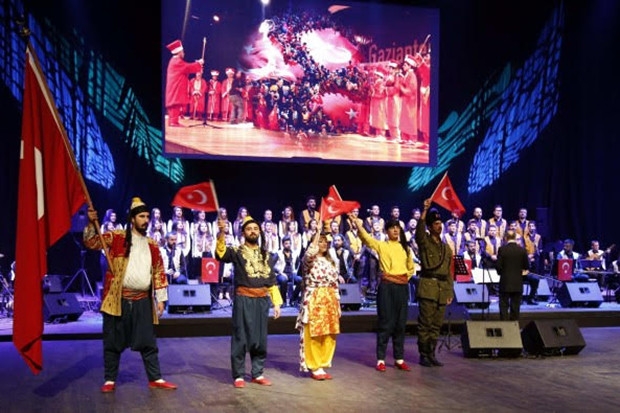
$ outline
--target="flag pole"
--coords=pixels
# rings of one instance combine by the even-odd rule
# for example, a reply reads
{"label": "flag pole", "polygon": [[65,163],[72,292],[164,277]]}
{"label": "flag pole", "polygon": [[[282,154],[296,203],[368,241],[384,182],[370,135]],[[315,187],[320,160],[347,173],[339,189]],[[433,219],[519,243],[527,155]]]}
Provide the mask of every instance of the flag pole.
{"label": "flag pole", "polygon": [[332,185],[336,193],[341,200],[342,198],[336,186],[334,185]]}
{"label": "flag pole", "polygon": [[441,179],[439,183],[435,189],[433,193],[429,199],[433,200],[435,196],[437,191],[439,188],[441,183],[446,176],[447,176],[448,172],[449,171],[446,171]]}
{"label": "flag pole", "polygon": [[216,191],[214,182],[211,178],[209,181],[212,188],[212,191],[214,195],[215,204],[217,211],[218,215],[219,213],[219,202],[217,196],[217,191]]}
{"label": "flag pole", "polygon": [[[56,105],[49,105],[53,111],[55,120],[61,133],[63,143],[71,161],[72,165],[76,172],[88,205],[89,209],[94,209],[92,201],[87,187],[74,155],[73,149],[69,141],[66,130],[57,109]],[[35,50],[34,50],[30,41],[27,41],[27,52],[35,65],[37,75],[43,76],[43,72]],[[51,92],[45,79],[39,79],[39,83],[46,98],[49,102],[53,102]],[[100,224],[97,218],[93,223],[103,247],[105,244],[100,228]],[[113,272],[113,267],[109,255],[105,252],[105,248],[102,248],[108,264],[108,268]]]}

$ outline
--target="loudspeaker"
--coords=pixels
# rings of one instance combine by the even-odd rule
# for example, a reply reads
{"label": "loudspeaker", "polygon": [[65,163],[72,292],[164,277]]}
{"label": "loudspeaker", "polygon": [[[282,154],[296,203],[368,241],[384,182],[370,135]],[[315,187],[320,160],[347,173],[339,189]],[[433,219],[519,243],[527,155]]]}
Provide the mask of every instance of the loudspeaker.
{"label": "loudspeaker", "polygon": [[487,357],[497,356],[502,357],[517,357],[521,355],[523,347],[518,321],[466,321],[465,326],[461,338],[463,353],[466,358]]}
{"label": "loudspeaker", "polygon": [[359,284],[355,283],[356,284],[339,284],[340,299],[340,303],[343,308],[349,310],[358,311],[361,307],[361,297]]}
{"label": "loudspeaker", "polygon": [[523,345],[526,352],[533,355],[543,355],[547,356],[560,355],[574,355],[579,353],[586,345],[585,341],[575,321],[571,319],[547,319],[543,320],[535,320],[526,325],[521,334]]}
{"label": "loudspeaker", "polygon": [[78,301],[75,293],[50,293],[44,295],[43,318],[45,322],[70,321],[77,321],[84,311]]}
{"label": "loudspeaker", "polygon": [[[552,295],[549,285],[546,279],[540,279],[540,280],[537,292],[537,297],[543,297],[547,298]],[[528,297],[530,293],[530,285],[524,282],[523,287],[523,297]]]}
{"label": "loudspeaker", "polygon": [[184,284],[170,284],[168,287],[168,313],[209,311],[211,306],[211,293],[209,284],[186,285]]}
{"label": "loudspeaker", "polygon": [[469,308],[478,308],[485,309],[489,307],[490,298],[486,284],[462,283],[455,283],[454,288],[455,298],[458,304],[462,304]]}
{"label": "loudspeaker", "polygon": [[[461,323],[465,321],[470,319],[470,315],[468,309],[464,305],[456,303],[454,300],[450,305],[446,306],[444,317],[444,323]],[[417,322],[419,315],[419,307],[416,303],[415,305],[408,305],[408,320],[413,320]]]}
{"label": "loudspeaker", "polygon": [[565,282],[560,288],[557,294],[557,297],[562,307],[587,307],[596,308],[600,306],[603,301],[602,293],[601,293],[600,288],[596,282]]}
{"label": "loudspeaker", "polygon": [[63,275],[49,275],[49,274],[44,277],[43,282],[43,291],[46,293],[59,293],[63,292],[63,288],[62,281],[64,277]]}

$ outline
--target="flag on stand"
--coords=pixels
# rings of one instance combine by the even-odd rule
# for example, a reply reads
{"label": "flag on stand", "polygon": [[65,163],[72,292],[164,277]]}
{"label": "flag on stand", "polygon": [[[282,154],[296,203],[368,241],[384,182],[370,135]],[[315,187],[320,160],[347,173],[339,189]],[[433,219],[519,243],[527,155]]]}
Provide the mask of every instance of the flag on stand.
{"label": "flag on stand", "polygon": [[204,283],[219,283],[219,272],[220,262],[213,258],[203,257],[201,260],[201,281]]}
{"label": "flag on stand", "polygon": [[182,187],[177,193],[172,201],[172,205],[182,207],[208,212],[217,212],[219,208],[217,197],[214,184],[212,180],[205,182],[199,184]]}
{"label": "flag on stand", "polygon": [[431,201],[450,211],[451,212],[458,211],[460,217],[465,213],[465,209],[455,192],[452,184],[446,172],[431,197]]}
{"label": "flag on stand", "polygon": [[47,249],[70,230],[73,215],[89,200],[88,195],[65,130],[33,49],[28,45],[26,55],[23,102],[21,154],[19,173],[17,226],[18,230],[16,238],[13,343],[33,373],[38,374],[43,368],[42,345],[43,323],[43,300],[42,281],[47,271]]}

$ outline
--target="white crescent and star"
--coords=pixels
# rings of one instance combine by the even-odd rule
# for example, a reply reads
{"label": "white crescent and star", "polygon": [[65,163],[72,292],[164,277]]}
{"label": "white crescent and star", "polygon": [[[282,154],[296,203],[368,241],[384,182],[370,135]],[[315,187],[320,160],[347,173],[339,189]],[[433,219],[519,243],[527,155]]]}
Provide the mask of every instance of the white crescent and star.
{"label": "white crescent and star", "polygon": [[332,214],[336,214],[340,211],[338,209],[333,207],[334,206],[330,204],[327,209],[328,211],[328,213]]}
{"label": "white crescent and star", "polygon": [[188,194],[187,198],[192,201],[194,200],[194,195],[192,194],[196,193],[200,198],[200,201],[197,201],[194,203],[203,205],[207,203],[208,199],[208,198],[204,191],[196,189],[197,190],[194,190]]}
{"label": "white crescent and star", "polygon": [[[442,198],[446,200],[452,200],[452,193],[450,192],[450,188],[447,187],[443,189],[441,193]],[[449,196],[445,194],[448,193],[449,195]]]}
{"label": "white crescent and star", "polygon": [[562,264],[562,271],[563,273],[567,273],[570,267],[570,265],[566,262]]}
{"label": "white crescent and star", "polygon": [[216,266],[214,262],[210,261],[208,262],[207,262],[205,266],[205,270],[208,272],[210,272],[214,271]]}
{"label": "white crescent and star", "polygon": [[352,108],[350,108],[349,111],[345,112],[349,117],[350,120],[356,117],[357,117],[358,113]]}

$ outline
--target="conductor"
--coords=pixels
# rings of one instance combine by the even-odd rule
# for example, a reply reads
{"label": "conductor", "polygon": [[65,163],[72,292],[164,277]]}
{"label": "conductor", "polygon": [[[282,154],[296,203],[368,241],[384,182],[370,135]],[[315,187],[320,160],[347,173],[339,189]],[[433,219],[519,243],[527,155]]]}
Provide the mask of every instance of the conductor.
{"label": "conductor", "polygon": [[529,272],[529,263],[527,251],[517,243],[515,230],[507,230],[505,235],[506,239],[506,244],[498,249],[498,253],[496,267],[497,271],[500,276],[499,289],[499,300],[500,320],[519,321],[520,307],[522,297],[523,279]]}

